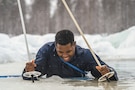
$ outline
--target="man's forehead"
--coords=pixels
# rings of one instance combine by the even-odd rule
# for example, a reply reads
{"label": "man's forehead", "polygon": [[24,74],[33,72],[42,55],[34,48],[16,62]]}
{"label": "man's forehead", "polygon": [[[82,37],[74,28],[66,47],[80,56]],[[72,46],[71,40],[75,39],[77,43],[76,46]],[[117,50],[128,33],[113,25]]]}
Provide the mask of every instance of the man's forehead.
{"label": "man's forehead", "polygon": [[56,47],[61,47],[72,46],[72,44],[71,43],[65,44],[67,45],[62,45],[58,43],[57,42]]}

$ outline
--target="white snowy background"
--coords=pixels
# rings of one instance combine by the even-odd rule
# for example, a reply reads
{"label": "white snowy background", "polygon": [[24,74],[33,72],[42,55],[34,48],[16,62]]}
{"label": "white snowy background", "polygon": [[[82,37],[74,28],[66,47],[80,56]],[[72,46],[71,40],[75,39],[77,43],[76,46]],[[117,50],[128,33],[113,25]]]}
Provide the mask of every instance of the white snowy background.
{"label": "white snowy background", "polygon": [[[122,32],[117,33],[109,35],[93,35],[85,34],[85,36],[93,50],[103,59],[111,60],[114,59],[134,59],[135,57],[135,26],[132,27]],[[0,33],[0,63],[6,63],[20,61],[28,61],[28,57],[25,40],[23,34],[21,35],[11,37],[5,34]],[[33,35],[27,34],[27,39],[30,55],[31,59],[34,59],[35,57],[35,55],[41,46],[47,42],[55,41],[54,40],[55,34],[47,34],[40,36],[42,35]],[[86,44],[81,36],[76,36],[75,34],[75,40],[77,43],[79,45],[85,48],[88,48]]]}

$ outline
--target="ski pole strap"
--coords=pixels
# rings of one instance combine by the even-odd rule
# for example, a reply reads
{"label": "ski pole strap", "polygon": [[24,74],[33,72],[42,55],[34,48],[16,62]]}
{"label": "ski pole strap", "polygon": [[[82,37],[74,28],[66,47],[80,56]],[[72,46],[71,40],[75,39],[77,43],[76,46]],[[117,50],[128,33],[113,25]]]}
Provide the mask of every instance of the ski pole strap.
{"label": "ski pole strap", "polygon": [[60,60],[75,70],[83,74],[87,74],[88,73],[84,71],[73,65],[67,62],[65,62],[61,57]]}

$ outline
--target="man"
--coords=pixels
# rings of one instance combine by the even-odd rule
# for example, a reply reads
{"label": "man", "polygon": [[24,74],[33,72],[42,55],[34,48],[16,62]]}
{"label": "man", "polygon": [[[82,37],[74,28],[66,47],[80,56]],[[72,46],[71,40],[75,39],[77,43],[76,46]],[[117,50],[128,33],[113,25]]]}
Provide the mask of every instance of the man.
{"label": "man", "polygon": [[[101,62],[100,58],[96,55],[102,66],[98,66],[93,57],[89,49],[85,49],[80,47],[81,46],[76,45],[76,42],[74,41],[74,37],[73,33],[69,30],[62,30],[58,32],[55,37],[55,42],[51,42],[47,43],[40,48],[36,56],[36,59],[31,62],[26,63],[26,66],[23,73],[31,71],[37,71],[41,72],[41,76],[46,74],[47,77],[50,77],[54,75],[57,75],[63,78],[80,77],[85,76],[85,71],[91,71],[91,73],[94,77],[98,79],[99,78],[103,75],[113,70],[116,73],[109,79],[117,81],[118,79],[117,74],[114,69],[109,66],[102,61]],[[28,78],[23,76],[23,79],[30,79]],[[76,68],[78,69],[75,69]]]}

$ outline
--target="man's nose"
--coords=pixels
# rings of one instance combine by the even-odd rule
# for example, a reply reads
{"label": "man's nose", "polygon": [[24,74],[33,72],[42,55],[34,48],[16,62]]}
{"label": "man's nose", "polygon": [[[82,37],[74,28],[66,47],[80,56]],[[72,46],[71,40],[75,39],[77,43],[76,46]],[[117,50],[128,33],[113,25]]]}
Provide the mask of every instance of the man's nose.
{"label": "man's nose", "polygon": [[63,57],[67,57],[69,55],[67,53],[63,53],[62,56]]}

